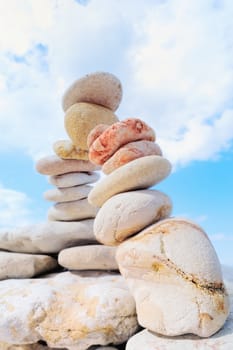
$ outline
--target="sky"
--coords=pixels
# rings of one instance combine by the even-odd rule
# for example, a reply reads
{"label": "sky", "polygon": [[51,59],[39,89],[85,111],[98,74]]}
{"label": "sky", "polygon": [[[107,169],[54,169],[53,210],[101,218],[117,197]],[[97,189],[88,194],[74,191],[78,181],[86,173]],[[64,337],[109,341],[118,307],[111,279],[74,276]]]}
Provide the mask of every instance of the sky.
{"label": "sky", "polygon": [[233,2],[229,0],[93,0],[86,1],[65,0],[0,0],[0,131],[1,135],[0,150],[0,228],[12,228],[47,220],[47,211],[51,204],[43,199],[43,192],[50,188],[46,178],[35,171],[35,161],[43,156],[53,154],[52,146],[55,141],[68,138],[64,129],[64,113],[61,107],[61,100],[64,92],[74,80],[88,73],[102,71],[113,73],[121,80],[123,87],[123,100],[116,113],[120,120],[130,117],[141,118],[154,128],[164,156],[170,160],[173,166],[172,174],[156,187],[169,195],[173,202],[173,216],[187,217],[202,226],[210,238],[222,264],[233,265],[233,227],[232,223],[233,205],[233,14]]}

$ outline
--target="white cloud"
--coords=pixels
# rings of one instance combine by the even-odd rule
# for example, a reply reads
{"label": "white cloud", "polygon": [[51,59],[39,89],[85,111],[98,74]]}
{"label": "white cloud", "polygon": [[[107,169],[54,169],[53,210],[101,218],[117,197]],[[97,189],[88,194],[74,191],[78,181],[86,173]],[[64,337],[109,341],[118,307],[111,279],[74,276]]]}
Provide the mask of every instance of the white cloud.
{"label": "white cloud", "polygon": [[227,150],[232,146],[233,132],[233,105],[232,101],[233,79],[232,63],[233,59],[233,1],[193,0],[188,2],[180,0],[160,1],[147,0],[142,2],[116,0],[91,0],[85,7],[72,0],[43,0],[39,1],[27,0],[10,0],[0,4],[0,53],[0,109],[1,149],[18,148],[24,149],[34,157],[52,151],[52,143],[57,139],[66,137],[63,125],[63,113],[60,106],[61,96],[65,88],[76,78],[91,71],[104,70],[114,73],[122,79],[124,90],[124,99],[118,113],[121,118],[132,116],[141,117],[153,126],[166,156],[176,164],[186,164],[193,160],[207,160],[218,156],[221,151]]}
{"label": "white cloud", "polygon": [[8,227],[22,226],[31,223],[30,200],[25,193],[6,188],[0,185],[0,229]]}

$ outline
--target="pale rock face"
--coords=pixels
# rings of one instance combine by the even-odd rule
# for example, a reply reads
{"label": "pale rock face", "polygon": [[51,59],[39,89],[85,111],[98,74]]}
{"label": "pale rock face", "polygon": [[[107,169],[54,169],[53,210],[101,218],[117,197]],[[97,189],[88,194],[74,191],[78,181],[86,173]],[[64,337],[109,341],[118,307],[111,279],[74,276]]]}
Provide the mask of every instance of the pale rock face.
{"label": "pale rock face", "polygon": [[69,221],[87,219],[94,218],[99,210],[93,206],[89,204],[87,198],[79,200],[61,203],[57,203],[52,207],[48,210],[48,219],[54,221]]}
{"label": "pale rock face", "polygon": [[83,220],[79,222],[68,222],[50,221],[9,230],[4,229],[0,230],[0,249],[18,252],[29,253],[56,253],[68,247],[80,245],[87,243],[95,243],[96,241],[93,231],[93,225],[94,221],[92,218],[88,220]]}
{"label": "pale rock face", "polygon": [[69,173],[61,175],[57,175],[48,177],[48,179],[49,183],[59,188],[64,188],[77,186],[91,183],[96,182],[99,178],[99,173],[95,172],[91,172],[87,173],[83,172],[77,172],[79,173],[72,172],[74,173]]}
{"label": "pale rock face", "polygon": [[148,188],[158,183],[168,176],[171,170],[171,165],[169,161],[163,157],[159,156],[146,156],[132,161],[122,166],[98,182],[89,194],[88,199],[91,204],[100,207],[110,198],[116,194],[132,190]]}
{"label": "pale rock face", "polygon": [[63,98],[62,105],[65,112],[70,106],[71,106],[75,103],[80,102],[86,102],[98,104],[115,111],[118,107],[121,101],[122,97],[122,88],[120,80],[112,74],[105,72],[96,72],[87,75],[75,81],[69,88],[65,93]]}
{"label": "pale rock face", "polygon": [[51,189],[45,192],[44,193],[44,198],[49,201],[58,202],[67,202],[82,199],[87,197],[92,188],[91,186],[87,185],[79,185],[81,186],[76,186],[65,188],[59,188]]}
{"label": "pale rock face", "polygon": [[0,251],[0,280],[11,278],[29,278],[37,275],[43,273],[50,271],[57,267],[58,265],[56,260],[49,256],[43,255],[37,255],[18,253]]}
{"label": "pale rock face", "polygon": [[35,165],[36,169],[40,174],[53,176],[54,175],[58,175],[67,173],[72,172],[90,172],[96,170],[98,170],[98,167],[90,162],[90,161],[85,160],[67,159],[62,159],[55,155],[51,155],[53,156],[47,156],[38,160]]}
{"label": "pale rock face", "polygon": [[58,260],[59,264],[64,267],[71,270],[118,270],[118,265],[115,258],[116,251],[116,247],[109,247],[101,245],[89,245],[87,246],[74,247],[65,249],[59,253]]}
{"label": "pale rock face", "polygon": [[191,222],[184,219],[171,218],[159,222],[147,228],[139,234],[121,244],[118,248],[116,256],[121,273],[126,279],[136,302],[139,324],[146,328],[163,335],[173,336],[190,333],[205,337],[209,337],[222,327],[229,313],[229,299],[223,284],[220,265],[213,247],[207,236],[200,227]]}
{"label": "pale rock face", "polygon": [[168,196],[156,190],[139,190],[137,191],[133,191],[117,194],[106,201],[97,214],[94,224],[94,233],[97,240],[106,245],[116,245],[123,241],[128,237],[134,234],[149,225],[170,215],[172,208],[172,203]]}
{"label": "pale rock face", "polygon": [[40,279],[10,280],[0,282],[0,314],[5,316],[0,318],[0,338],[2,342],[13,344],[22,344],[35,343],[41,340],[46,341],[49,347],[66,348],[70,350],[85,350],[94,344],[105,345],[112,343],[121,343],[127,340],[137,329],[137,323],[134,300],[130,294],[121,275],[99,272],[84,272],[74,273],[66,272],[53,275],[49,277]]}

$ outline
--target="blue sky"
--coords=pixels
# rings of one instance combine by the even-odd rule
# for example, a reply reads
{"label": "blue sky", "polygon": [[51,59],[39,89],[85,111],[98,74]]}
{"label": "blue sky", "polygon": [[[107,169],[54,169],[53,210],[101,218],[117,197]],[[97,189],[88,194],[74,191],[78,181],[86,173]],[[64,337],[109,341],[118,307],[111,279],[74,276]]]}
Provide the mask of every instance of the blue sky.
{"label": "blue sky", "polygon": [[233,231],[232,227],[233,197],[233,52],[233,4],[231,0],[157,0],[126,0],[92,0],[86,1],[64,0],[10,0],[0,3],[0,128],[1,132],[0,155],[1,168],[0,175],[0,227],[13,227],[46,220],[46,213],[50,204],[43,201],[42,192],[49,188],[46,178],[36,173],[34,163],[41,155],[52,154],[52,145],[56,140],[67,138],[63,125],[64,115],[61,106],[61,97],[66,88],[77,78],[87,73],[101,70],[110,72],[118,76],[122,82],[124,92],[122,104],[117,112],[119,118],[134,117],[142,118],[155,129],[158,141],[165,155],[173,163],[173,172],[169,178],[157,186],[172,197],[174,206],[173,215],[187,217],[199,223],[209,235],[218,253],[221,262],[233,265]]}

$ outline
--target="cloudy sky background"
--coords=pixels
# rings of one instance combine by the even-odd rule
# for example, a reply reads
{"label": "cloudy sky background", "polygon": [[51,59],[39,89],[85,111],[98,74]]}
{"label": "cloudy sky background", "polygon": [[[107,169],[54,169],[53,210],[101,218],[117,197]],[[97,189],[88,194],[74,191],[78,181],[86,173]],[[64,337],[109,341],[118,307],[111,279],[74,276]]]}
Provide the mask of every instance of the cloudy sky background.
{"label": "cloudy sky background", "polygon": [[59,139],[67,138],[63,125],[64,116],[61,106],[61,97],[67,87],[77,78],[94,71],[108,71],[118,76],[122,82],[124,93],[122,104],[117,112],[119,118],[134,117],[142,118],[155,129],[158,141],[166,157],[172,162],[174,171],[171,176],[157,187],[171,196],[174,204],[173,214],[190,218],[200,224],[208,233],[223,263],[233,265],[232,249],[233,245],[232,217],[233,207],[233,48],[233,2],[229,0],[95,0],[86,1],[64,0],[0,0],[0,130],[1,134],[0,151],[0,227],[12,227],[45,220],[47,210],[50,205],[43,200],[42,194],[49,186],[46,179],[34,171],[34,163],[40,156],[52,153],[52,144]]}

